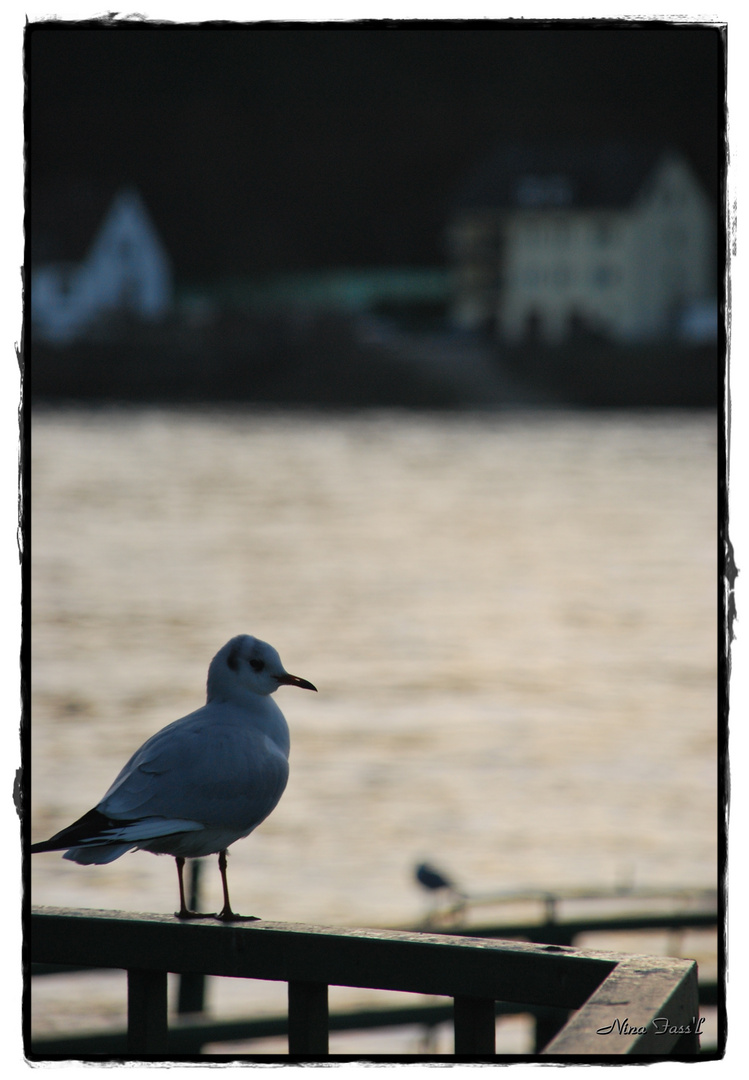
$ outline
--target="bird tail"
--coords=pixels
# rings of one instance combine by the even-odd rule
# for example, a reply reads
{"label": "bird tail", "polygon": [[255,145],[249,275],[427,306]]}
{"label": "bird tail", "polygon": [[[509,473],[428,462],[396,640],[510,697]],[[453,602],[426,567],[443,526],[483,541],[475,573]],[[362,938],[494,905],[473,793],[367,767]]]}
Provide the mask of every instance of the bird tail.
{"label": "bird tail", "polygon": [[[68,849],[62,857],[81,864],[101,864],[111,862],[133,848],[135,844],[129,843],[108,844],[92,842],[89,846],[70,846],[70,839],[66,842],[63,835],[69,830],[64,830],[64,832],[49,840],[31,845],[29,850],[31,854]],[[63,837],[62,841],[57,837]]]}
{"label": "bird tail", "polygon": [[63,858],[83,864],[99,864],[111,862],[133,848],[134,843],[107,843],[105,833],[114,823],[96,810],[92,810],[70,826],[62,830],[46,841],[36,843],[30,846],[30,854],[53,851],[65,851]]}
{"label": "bird tail", "polygon": [[63,858],[84,865],[110,863],[134,848],[132,843],[119,843],[117,844],[100,844],[92,846],[84,846],[72,847],[64,853]]}
{"label": "bird tail", "polygon": [[142,841],[174,834],[199,830],[203,827],[194,821],[153,817],[130,821],[117,820],[109,817],[94,809],[46,841],[31,845],[30,853],[65,850],[64,858],[82,864],[102,864],[110,862],[136,847]]}
{"label": "bird tail", "polygon": [[43,852],[61,850],[74,846],[78,843],[94,840],[101,835],[104,831],[112,826],[113,822],[98,811],[94,809],[85,814],[71,825],[57,833],[48,840],[31,845],[30,850],[31,854]]}

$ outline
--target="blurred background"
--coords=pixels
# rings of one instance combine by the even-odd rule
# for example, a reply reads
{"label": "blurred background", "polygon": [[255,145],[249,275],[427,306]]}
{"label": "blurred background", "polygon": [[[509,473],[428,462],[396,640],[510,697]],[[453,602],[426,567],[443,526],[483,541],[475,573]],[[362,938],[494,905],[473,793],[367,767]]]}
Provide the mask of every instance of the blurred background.
{"label": "blurred background", "polygon": [[377,29],[144,29],[126,25],[96,30],[51,23],[34,26],[27,37],[31,310],[34,336],[34,399],[244,401],[331,405],[444,405],[547,401],[589,405],[703,406],[716,405],[718,313],[716,232],[720,195],[723,52],[718,31],[701,27],[592,29],[414,30],[382,22]]}
{"label": "blurred background", "polygon": [[[274,815],[231,853],[232,898],[237,908],[273,919],[346,925],[413,926],[434,920],[435,893],[414,870],[433,863],[477,901],[460,918],[487,921],[485,902],[530,893],[714,890],[717,876],[716,531],[721,322],[723,40],[714,28],[680,26],[411,28],[412,24],[173,28],[40,23],[28,28],[28,384],[32,392],[32,840],[44,839],[95,804],[131,752],[155,730],[202,703],[208,660],[231,635],[247,631],[273,643],[289,670],[314,682],[320,694],[279,693],[292,733],[291,782]],[[46,853],[31,866],[34,903],[171,912],[177,903],[174,861],[134,853],[106,867],[79,867]],[[40,979],[33,1020],[40,1034],[107,1023],[124,1008],[121,989],[87,976],[64,993]],[[206,907],[220,898],[215,860],[206,860],[202,883]],[[688,951],[715,970],[714,936]],[[628,951],[675,948],[651,940]]]}

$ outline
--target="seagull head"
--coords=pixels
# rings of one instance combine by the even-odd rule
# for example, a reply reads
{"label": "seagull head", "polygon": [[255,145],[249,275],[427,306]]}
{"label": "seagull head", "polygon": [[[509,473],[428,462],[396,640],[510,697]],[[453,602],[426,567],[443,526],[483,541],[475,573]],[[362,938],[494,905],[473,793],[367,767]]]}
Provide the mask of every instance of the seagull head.
{"label": "seagull head", "polygon": [[208,673],[208,698],[232,696],[240,689],[263,696],[270,695],[282,685],[291,685],[315,691],[316,687],[306,680],[290,674],[284,669],[277,651],[267,643],[248,635],[240,635],[233,638],[222,647],[211,662]]}

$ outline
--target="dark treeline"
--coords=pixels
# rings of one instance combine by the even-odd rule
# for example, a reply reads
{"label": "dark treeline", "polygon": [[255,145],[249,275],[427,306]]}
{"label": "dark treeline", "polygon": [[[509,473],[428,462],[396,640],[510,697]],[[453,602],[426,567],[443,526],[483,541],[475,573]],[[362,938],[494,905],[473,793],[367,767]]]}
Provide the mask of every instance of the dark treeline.
{"label": "dark treeline", "polygon": [[142,192],[183,281],[346,265],[430,264],[444,262],[444,223],[468,170],[507,136],[616,136],[662,140],[683,150],[718,203],[724,47],[718,30],[657,24],[553,24],[553,28],[440,23],[437,30],[418,24],[377,22],[339,26],[162,27],[139,24],[35,24],[27,34],[29,186],[33,236],[62,216],[76,217],[76,206],[108,196],[112,189],[132,183]]}

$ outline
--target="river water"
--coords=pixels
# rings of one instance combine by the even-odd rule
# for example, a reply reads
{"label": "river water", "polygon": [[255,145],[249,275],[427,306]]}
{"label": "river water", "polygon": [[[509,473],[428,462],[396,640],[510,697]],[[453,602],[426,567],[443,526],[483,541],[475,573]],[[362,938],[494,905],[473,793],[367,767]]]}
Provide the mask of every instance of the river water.
{"label": "river water", "polygon": [[[712,887],[716,877],[716,424],[709,413],[314,414],[252,411],[192,412],[140,410],[39,411],[32,424],[32,839],[43,839],[94,806],[131,752],[155,730],[203,703],[207,662],[228,637],[246,631],[273,643],[289,670],[316,683],[318,695],[283,687],[276,696],[292,728],[291,778],[279,807],[254,835],[231,849],[229,874],[234,907],[272,920],[395,927],[420,921],[426,902],[413,881],[413,866],[426,857],[448,870],[468,892],[613,886]],[[34,903],[163,912],[176,908],[174,860],[135,852],[106,867],[79,867],[52,853],[33,858],[32,897]],[[82,984],[61,1002],[45,987],[35,1014],[40,1030],[90,1024],[109,1010],[105,995]],[[205,905],[219,903],[219,874],[212,858],[203,869]]]}

